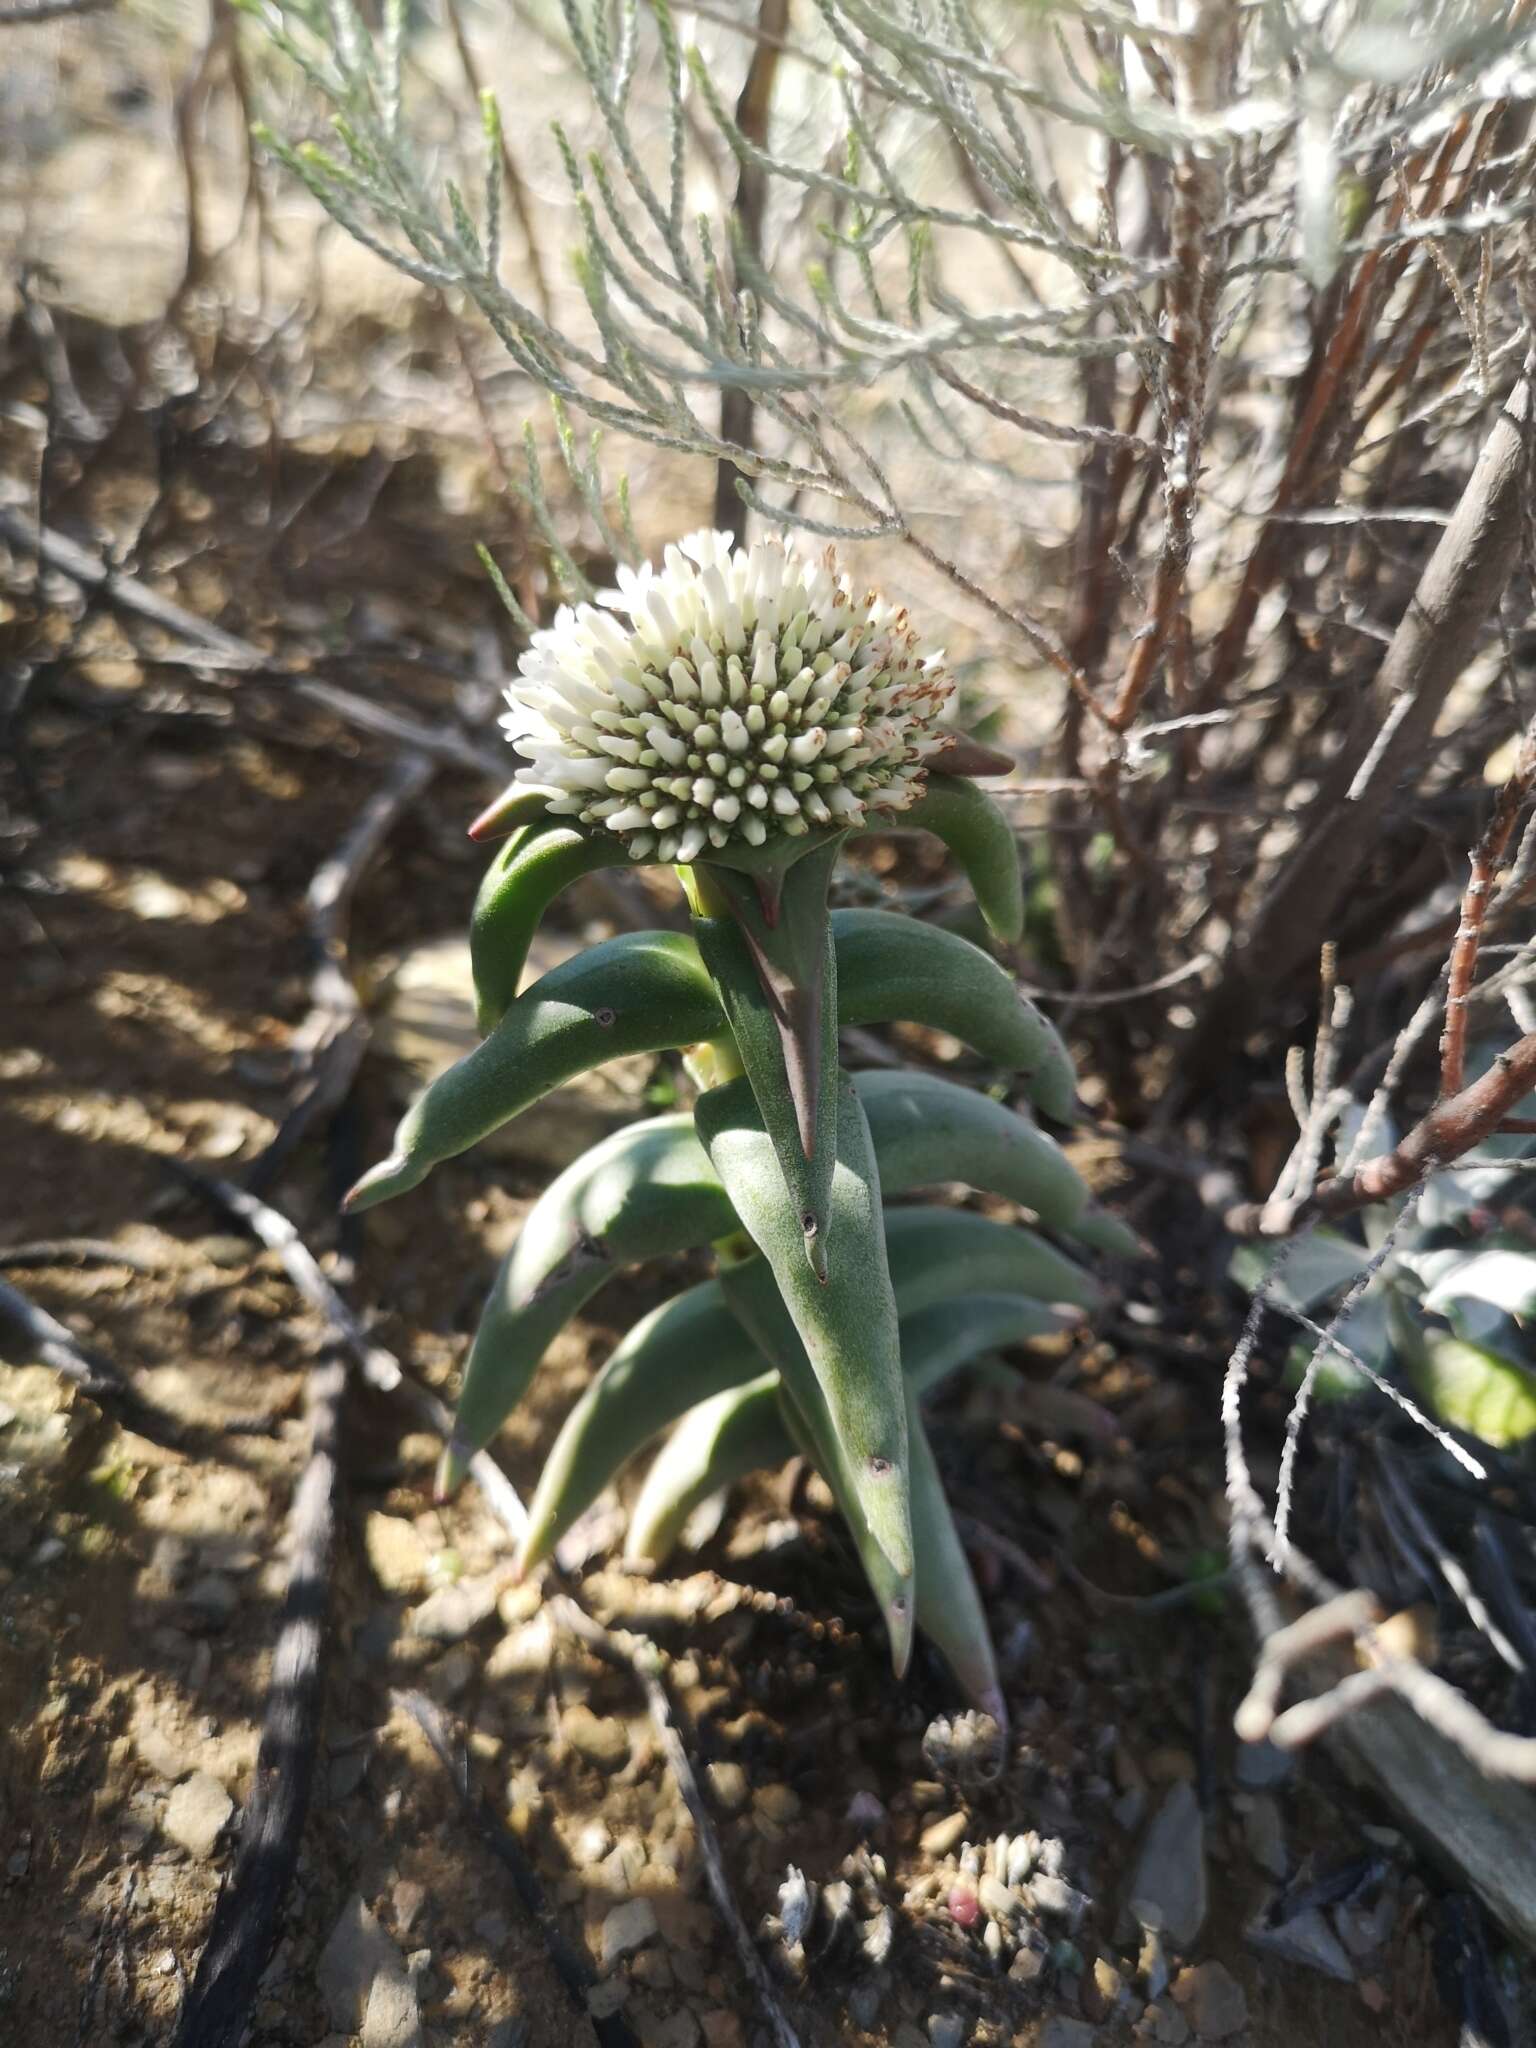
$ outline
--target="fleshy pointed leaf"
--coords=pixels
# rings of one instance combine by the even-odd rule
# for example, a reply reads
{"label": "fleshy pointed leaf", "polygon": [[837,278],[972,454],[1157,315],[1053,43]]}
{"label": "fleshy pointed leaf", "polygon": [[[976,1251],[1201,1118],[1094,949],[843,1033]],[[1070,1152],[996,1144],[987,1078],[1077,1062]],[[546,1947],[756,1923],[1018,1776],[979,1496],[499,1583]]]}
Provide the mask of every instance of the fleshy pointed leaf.
{"label": "fleshy pointed leaf", "polygon": [[954,775],[930,774],[923,796],[894,821],[894,830],[925,830],[939,838],[962,865],[989,929],[1005,944],[1017,944],[1024,932],[1025,905],[1018,844],[1010,821],[995,800],[971,782]]}
{"label": "fleshy pointed leaf", "polygon": [[899,1021],[916,1022],[952,1033],[983,1057],[1019,1074],[1033,1103],[1060,1122],[1077,1119],[1075,1076],[1070,1056],[1054,1027],[1019,994],[1011,977],[988,955],[958,936],[904,915],[870,910],[838,910],[831,920],[837,956],[839,1023],[844,1026]]}
{"label": "fleshy pointed leaf", "polygon": [[468,828],[468,836],[478,843],[489,842],[544,816],[549,803],[558,793],[554,788],[530,785],[515,779],[503,792],[479,813]]}
{"label": "fleshy pointed leaf", "polygon": [[729,1305],[719,1279],[699,1284],[652,1311],[627,1334],[566,1419],[544,1466],[529,1511],[529,1524],[517,1560],[524,1573],[548,1556],[562,1534],[645,1444],[695,1405],[762,1375],[766,1359]]}
{"label": "fleshy pointed leaf", "polygon": [[401,1120],[391,1155],[363,1177],[348,1197],[347,1207],[361,1210],[417,1186],[436,1164],[466,1149],[575,1076],[617,1057],[678,1047],[718,1034],[723,1022],[716,992],[691,941],[679,934],[649,932],[620,935],[558,965],[515,1000],[488,1039],[431,1085]]}
{"label": "fleshy pointed leaf", "polygon": [[904,1318],[936,1303],[978,1292],[1022,1295],[1044,1304],[1063,1304],[1090,1312],[1102,1304],[1103,1290],[1089,1273],[1031,1231],[965,1211],[925,1205],[889,1209],[886,1219],[886,1247],[899,1315]]}
{"label": "fleshy pointed leaf", "polygon": [[1137,1233],[1120,1218],[1094,1204],[1089,1204],[1074,1220],[1060,1226],[1064,1234],[1088,1248],[1114,1258],[1128,1259],[1146,1259],[1150,1250]]}
{"label": "fleshy pointed leaf", "polygon": [[779,1404],[784,1423],[795,1446],[825,1478],[856,1547],[866,1579],[887,1629],[894,1675],[900,1679],[909,1667],[915,1631],[916,1571],[898,1572],[870,1526],[839,1445],[826,1401],[814,1375],[805,1369],[803,1347],[776,1291],[773,1295],[772,1337],[780,1367]]}
{"label": "fleshy pointed leaf", "polygon": [[[783,1419],[778,1394],[781,1376],[775,1371],[705,1402],[682,1418],[653,1464],[631,1514],[626,1556],[659,1565],[666,1561],[690,1514],[707,1498],[755,1470],[776,1467],[793,1455],[796,1447]],[[919,1398],[968,1361],[988,1351],[1062,1329],[1062,1319],[1033,1302],[1012,1296],[984,1295],[937,1304],[901,1325],[903,1372],[910,1392]],[[786,1318],[781,1333],[782,1340],[799,1342]]]}
{"label": "fleshy pointed leaf", "polygon": [[695,1132],[692,1114],[685,1112],[646,1121],[612,1134],[565,1169],[534,1204],[493,1283],[467,1361],[453,1435],[438,1471],[439,1497],[458,1487],[473,1453],[485,1445],[518,1402],[552,1339],[619,1268],[707,1244],[737,1228],[733,1210]]}
{"label": "fleshy pointed leaf", "polygon": [[830,937],[826,888],[842,841],[839,837],[795,862],[788,870],[746,875],[725,868],[707,870],[710,888],[729,908],[725,915],[696,918],[693,930],[713,978],[800,1223],[803,1251],[819,1278],[826,1273],[828,1208],[836,1151],[835,1077],[837,1069],[836,959]]}
{"label": "fleshy pointed leaf", "polygon": [[1006,1727],[1007,1717],[986,1613],[944,1492],[943,1484],[914,1397],[908,1427],[912,1461],[912,1508],[914,1543],[917,1557],[916,1618],[918,1628],[937,1646],[970,1702]]}
{"label": "fleshy pointed leaf", "polygon": [[740,1082],[702,1097],[694,1110],[699,1134],[745,1228],[764,1255],[801,1339],[829,1412],[846,1475],[873,1533],[898,1575],[910,1574],[911,1556],[899,1334],[886,1257],[879,1177],[867,1122],[852,1082],[840,1073],[836,1086],[836,1161],[829,1206],[826,1281],[819,1281],[804,1259],[801,1219],[787,1190],[761,1113],[748,1086]]}
{"label": "fleshy pointed leaf", "polygon": [[[735,1212],[697,1136],[691,1112],[639,1122],[609,1136],[565,1170],[534,1205],[491,1287],[465,1370],[454,1436],[439,1466],[438,1491],[444,1497],[461,1483],[469,1456],[485,1445],[523,1396],[543,1354],[560,1330],[625,1265],[704,1247],[739,1227]],[[950,1178],[1021,1201],[1054,1226],[1076,1230],[1069,1218],[1085,1197],[1081,1182],[1052,1142],[1011,1111],[938,1078],[878,1072],[853,1077],[868,1118],[885,1195]],[[1060,1279],[1060,1267],[1040,1262],[1036,1238],[1008,1248],[1009,1270],[1029,1269],[1043,1284]],[[939,1243],[972,1242],[971,1225],[938,1225]],[[1038,1326],[1020,1337],[1063,1325],[1041,1308]],[[912,1226],[897,1221],[902,1242]]]}
{"label": "fleshy pointed leaf", "polygon": [[663,1563],[676,1545],[690,1516],[709,1497],[755,1470],[782,1464],[794,1452],[778,1402],[779,1373],[770,1370],[742,1387],[729,1389],[692,1409],[681,1419],[652,1463],[630,1516],[625,1552],[626,1563]]}
{"label": "fleshy pointed leaf", "polygon": [[867,1115],[885,1194],[952,1180],[1015,1200],[1032,1209],[1049,1227],[1066,1229],[1078,1222],[1087,1201],[1087,1188],[1058,1145],[1023,1116],[983,1094],[935,1076],[901,1071],[874,1071],[855,1076],[855,1085]]}
{"label": "fleshy pointed leaf", "polygon": [[496,856],[483,880],[472,912],[470,946],[478,1026],[484,1034],[495,1028],[516,996],[531,942],[552,898],[580,877],[601,869],[630,864],[620,841],[608,832],[585,832],[555,820],[542,820],[519,829]]}

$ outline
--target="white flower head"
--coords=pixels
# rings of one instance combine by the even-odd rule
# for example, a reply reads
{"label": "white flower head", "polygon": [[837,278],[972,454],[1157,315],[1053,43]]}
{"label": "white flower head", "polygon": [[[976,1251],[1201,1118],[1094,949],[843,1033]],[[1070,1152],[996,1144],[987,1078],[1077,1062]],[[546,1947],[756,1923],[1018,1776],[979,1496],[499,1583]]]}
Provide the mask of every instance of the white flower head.
{"label": "white flower head", "polygon": [[666,549],[663,566],[619,571],[619,588],[596,606],[564,607],[522,656],[503,725],[525,759],[516,779],[558,791],[548,809],[620,835],[632,857],[687,863],[714,851],[864,820],[867,810],[904,811],[923,791],[925,759],[947,742],[935,724],[953,688],[938,653],[924,655],[907,613],[871,592],[858,597],[830,546],[811,559],[784,538],[734,550],[727,534],[703,530]]}

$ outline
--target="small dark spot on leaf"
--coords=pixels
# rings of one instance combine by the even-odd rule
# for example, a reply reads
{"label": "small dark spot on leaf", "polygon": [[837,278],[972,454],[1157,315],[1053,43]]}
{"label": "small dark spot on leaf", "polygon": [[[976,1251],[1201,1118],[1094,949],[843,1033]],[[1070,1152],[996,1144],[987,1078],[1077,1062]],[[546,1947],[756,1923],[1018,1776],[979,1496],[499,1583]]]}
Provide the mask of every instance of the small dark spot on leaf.
{"label": "small dark spot on leaf", "polygon": [[877,1477],[887,1476],[892,1469],[891,1460],[878,1455],[871,1458],[869,1468],[872,1474]]}
{"label": "small dark spot on leaf", "polygon": [[616,1022],[616,1012],[610,1007],[605,1006],[594,1011],[594,1020],[601,1028],[609,1028]]}
{"label": "small dark spot on leaf", "polygon": [[807,1237],[814,1236],[818,1229],[817,1218],[810,1212],[805,1212],[802,1216],[802,1230]]}
{"label": "small dark spot on leaf", "polygon": [[907,1614],[908,1603],[906,1597],[901,1594],[893,1598],[890,1604],[892,1614],[898,1617],[903,1617]]}

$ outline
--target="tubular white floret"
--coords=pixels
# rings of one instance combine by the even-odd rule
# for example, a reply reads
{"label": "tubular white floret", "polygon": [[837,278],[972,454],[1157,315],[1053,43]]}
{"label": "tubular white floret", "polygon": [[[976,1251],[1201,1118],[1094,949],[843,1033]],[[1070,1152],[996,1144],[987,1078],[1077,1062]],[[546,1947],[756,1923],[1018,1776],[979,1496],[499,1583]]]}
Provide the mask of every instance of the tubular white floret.
{"label": "tubular white floret", "polygon": [[871,590],[858,597],[830,547],[810,558],[785,538],[734,550],[727,534],[705,530],[665,549],[662,567],[623,568],[599,606],[562,607],[521,658],[504,725],[524,758],[516,779],[557,790],[549,810],[616,833],[633,857],[686,862],[735,842],[761,847],[771,836],[800,837],[813,826],[860,823],[868,810],[904,811],[922,794],[926,758],[943,742],[934,728],[953,688],[939,653],[924,653],[905,608],[890,606]]}

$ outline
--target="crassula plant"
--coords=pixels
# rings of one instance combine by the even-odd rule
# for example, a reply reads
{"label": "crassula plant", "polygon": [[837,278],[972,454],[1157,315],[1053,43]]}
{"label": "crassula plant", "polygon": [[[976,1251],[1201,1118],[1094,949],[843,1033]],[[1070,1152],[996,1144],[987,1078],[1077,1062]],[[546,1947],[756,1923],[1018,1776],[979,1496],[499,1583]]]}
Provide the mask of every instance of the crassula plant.
{"label": "crassula plant", "polygon": [[[472,832],[504,838],[473,910],[472,957],[484,1041],[413,1104],[389,1154],[348,1198],[359,1209],[398,1194],[580,1072],[620,1056],[680,1049],[699,1093],[692,1109],[625,1127],[567,1167],[535,1204],[496,1279],[469,1357],[439,1489],[447,1494],[524,1393],[551,1340],[619,1268],[689,1248],[713,1247],[717,1271],[644,1317],[612,1352],[561,1429],[533,1499],[520,1565],[532,1569],[632,1457],[669,1429],[631,1512],[629,1556],[661,1562],[694,1505],[743,1472],[802,1453],[820,1470],[850,1528],[901,1672],[921,1629],[977,1705],[1002,1713],[988,1628],[920,1417],[922,1394],[966,1361],[1078,1320],[1098,1299],[1095,1280],[1042,1233],[1125,1249],[1056,1143],[1023,1112],[928,1072],[844,1072],[838,1029],[906,1019],[954,1035],[1062,1124],[1076,1114],[1074,1071],[1060,1039],[995,958],[955,934],[889,911],[830,908],[833,869],[850,837],[898,826],[937,834],[964,867],[990,929],[1008,945],[1022,935],[1023,900],[1016,840],[1001,810],[971,779],[1010,765],[940,724],[953,685],[905,611],[853,586],[829,548],[812,556],[779,539],[736,550],[726,535],[701,532],[620,582],[600,605],[564,609],[523,655],[506,725],[524,764]],[[675,866],[692,916],[690,932],[630,932],[595,945],[518,991],[533,931],[557,891],[593,869],[639,863]],[[1034,1227],[950,1207],[885,1205],[916,1189],[958,1181],[1027,1209]]]}

